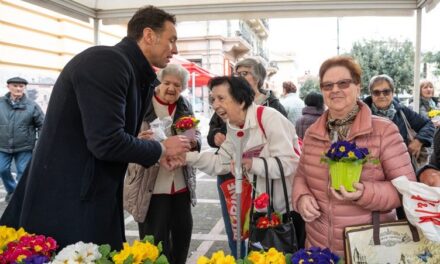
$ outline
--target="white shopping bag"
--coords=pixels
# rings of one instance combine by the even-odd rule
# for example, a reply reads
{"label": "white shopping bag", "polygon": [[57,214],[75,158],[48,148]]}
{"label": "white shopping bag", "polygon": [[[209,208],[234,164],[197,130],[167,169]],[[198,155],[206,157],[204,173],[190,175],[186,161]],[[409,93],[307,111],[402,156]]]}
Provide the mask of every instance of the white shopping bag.
{"label": "white shopping bag", "polygon": [[432,187],[425,184],[408,180],[406,176],[402,176],[392,180],[393,184],[402,195],[402,202],[408,221],[422,231],[425,237],[431,241],[440,242],[440,187]]}

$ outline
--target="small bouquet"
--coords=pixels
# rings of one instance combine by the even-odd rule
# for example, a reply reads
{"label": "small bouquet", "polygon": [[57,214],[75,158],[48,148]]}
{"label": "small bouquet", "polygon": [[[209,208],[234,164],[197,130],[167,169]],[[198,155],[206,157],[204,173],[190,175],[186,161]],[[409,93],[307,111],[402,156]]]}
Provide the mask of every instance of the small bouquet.
{"label": "small bouquet", "polygon": [[356,190],[352,186],[354,182],[359,182],[363,164],[364,164],[368,161],[372,161],[374,163],[378,163],[378,161],[370,158],[368,148],[358,148],[354,142],[353,143],[346,141],[337,141],[331,145],[330,149],[325,153],[320,161],[329,164],[332,186],[334,189],[339,190],[341,185],[343,185],[347,191],[352,192]]}
{"label": "small bouquet", "polygon": [[199,120],[193,116],[184,116],[180,118],[179,118],[174,125],[175,131],[176,129],[177,134],[184,135],[189,138],[191,139],[195,139],[196,132],[196,128],[200,121],[201,120]]}
{"label": "small bouquet", "polygon": [[431,122],[435,122],[440,121],[440,110],[435,109],[428,111],[428,117],[433,121]]}
{"label": "small bouquet", "polygon": [[321,250],[321,248],[317,247],[312,247],[308,249],[301,249],[295,253],[291,256],[291,263],[294,264],[305,264],[309,263],[317,264],[321,263],[332,264],[342,263],[340,257],[333,253],[327,248]]}
{"label": "small bouquet", "polygon": [[17,241],[22,237],[29,234],[22,228],[16,230],[12,228],[5,226],[0,226],[0,256],[4,251],[4,250],[10,242]]}
{"label": "small bouquet", "polygon": [[[281,217],[279,213],[275,212],[274,212],[269,216],[266,214],[262,216],[258,217],[257,221],[256,222],[256,227],[262,229],[271,227],[275,227],[281,224]],[[259,210],[263,210],[263,209],[267,208],[269,201],[269,195],[266,193],[262,193],[262,194],[255,198],[254,203],[255,208]]]}

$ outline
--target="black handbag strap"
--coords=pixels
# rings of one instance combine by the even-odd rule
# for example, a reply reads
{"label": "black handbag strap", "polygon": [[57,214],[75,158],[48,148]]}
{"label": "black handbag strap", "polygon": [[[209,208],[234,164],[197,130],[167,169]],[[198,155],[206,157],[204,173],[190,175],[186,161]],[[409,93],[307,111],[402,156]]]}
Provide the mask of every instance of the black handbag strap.
{"label": "black handbag strap", "polygon": [[280,175],[283,187],[284,199],[285,197],[286,213],[288,214],[290,213],[290,209],[288,196],[286,182],[284,172],[281,161],[280,160],[278,157],[274,157],[279,167],[280,171]]}
{"label": "black handbag strap", "polygon": [[[373,232],[373,237],[374,245],[380,245],[380,214],[378,211],[374,211],[372,212]],[[413,241],[416,242],[420,241],[420,237],[417,228],[410,223],[408,221],[408,225],[410,229],[412,236]]]}
{"label": "black handbag strap", "polygon": [[[269,216],[271,215],[273,208],[273,186],[274,180],[271,180],[272,184],[271,189],[269,186],[269,182],[268,167],[267,160],[263,157],[258,157],[263,160],[263,162],[265,170],[266,192],[269,196],[269,201],[267,209],[268,215]],[[282,164],[279,158],[278,157],[274,157],[276,161],[280,171],[280,176],[282,183],[285,202],[286,213],[288,214],[290,213],[290,209],[288,196],[286,183],[285,178],[284,170],[282,166]],[[250,214],[253,215],[254,211],[254,205],[255,195],[257,183],[256,179],[257,179],[255,174],[254,173],[253,182],[252,201]],[[251,220],[253,224],[253,219],[251,216]]]}

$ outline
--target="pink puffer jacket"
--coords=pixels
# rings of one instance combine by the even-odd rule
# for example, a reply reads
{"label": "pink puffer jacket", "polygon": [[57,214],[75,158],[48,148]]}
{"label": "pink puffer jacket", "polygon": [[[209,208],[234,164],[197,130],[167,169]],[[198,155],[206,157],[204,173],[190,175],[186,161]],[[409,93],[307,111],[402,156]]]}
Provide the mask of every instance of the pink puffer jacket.
{"label": "pink puffer jacket", "polygon": [[338,200],[332,196],[330,191],[329,170],[328,165],[320,162],[321,155],[328,150],[331,144],[326,126],[328,111],[307,130],[299,165],[294,178],[292,193],[293,208],[297,209],[297,203],[301,196],[308,194],[315,197],[319,205],[321,212],[320,218],[306,224],[307,237],[306,242],[306,247],[312,246],[327,247],[342,257],[344,256],[343,229],[347,226],[371,223],[371,211],[381,211],[381,221],[390,221],[396,219],[395,208],[401,205],[398,193],[390,181],[399,176],[405,175],[411,180],[415,180],[415,176],[406,147],[395,124],[383,118],[372,116],[370,109],[363,102],[358,102],[360,110],[350,130],[347,140],[356,142],[357,146],[368,148],[372,156],[380,160],[380,164],[365,163],[361,176],[361,181],[365,187],[364,192],[360,199],[355,202]]}

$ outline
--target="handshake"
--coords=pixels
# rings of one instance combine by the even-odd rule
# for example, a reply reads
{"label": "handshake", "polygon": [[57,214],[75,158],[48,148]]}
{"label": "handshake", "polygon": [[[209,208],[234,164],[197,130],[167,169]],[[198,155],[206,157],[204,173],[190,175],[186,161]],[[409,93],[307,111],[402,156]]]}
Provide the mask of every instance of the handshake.
{"label": "handshake", "polygon": [[[186,165],[186,153],[197,146],[196,140],[192,140],[184,136],[179,135],[173,136],[167,138],[161,142],[165,148],[165,153],[159,161],[160,165],[171,171],[179,167]],[[153,130],[146,130],[139,133],[138,137],[139,139],[152,140],[156,139]]]}
{"label": "handshake", "polygon": [[193,149],[197,144],[196,140],[191,140],[184,136],[176,135],[178,136],[173,136],[168,138],[162,142],[165,148],[165,153],[159,162],[161,166],[165,167],[166,169],[170,171],[182,166],[186,165],[186,153]]}

